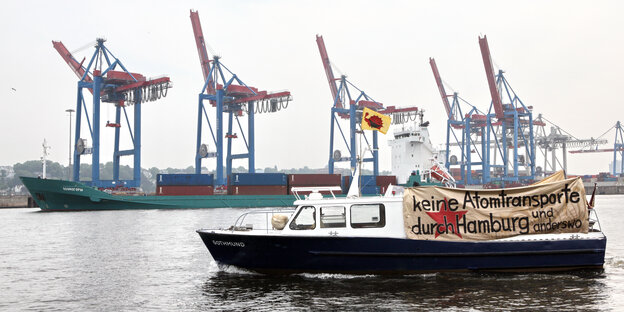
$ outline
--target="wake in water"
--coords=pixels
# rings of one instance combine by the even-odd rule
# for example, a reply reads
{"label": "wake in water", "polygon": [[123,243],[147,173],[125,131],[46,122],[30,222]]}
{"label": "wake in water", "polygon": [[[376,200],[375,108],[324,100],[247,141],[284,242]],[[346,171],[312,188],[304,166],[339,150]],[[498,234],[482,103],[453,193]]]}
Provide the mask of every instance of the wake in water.
{"label": "wake in water", "polygon": [[322,273],[300,273],[294,275],[299,276],[305,279],[319,279],[323,280],[330,279],[348,279],[369,278],[374,278],[378,276],[370,274],[366,275],[343,274]]}
{"label": "wake in water", "polygon": [[[291,276],[298,276],[304,279],[317,280],[341,280],[364,279],[377,278],[381,275],[367,274],[362,275],[358,274],[325,273],[296,273]],[[244,269],[236,266],[218,263],[217,261],[212,260],[209,265],[208,273],[213,277],[220,273],[224,273],[238,275],[245,275],[249,276],[256,275],[265,275],[263,274]],[[397,275],[401,277],[420,278],[425,279],[437,276],[439,273],[424,273],[421,274]]]}
{"label": "wake in water", "polygon": [[217,261],[212,260],[209,265],[208,271],[211,276],[213,276],[219,273],[237,274],[244,275],[261,275],[258,273],[254,272],[238,267],[235,266],[218,263]]}
{"label": "wake in water", "polygon": [[605,265],[603,265],[607,268],[624,269],[624,258],[616,256],[612,256],[614,257],[606,257],[605,260]]}

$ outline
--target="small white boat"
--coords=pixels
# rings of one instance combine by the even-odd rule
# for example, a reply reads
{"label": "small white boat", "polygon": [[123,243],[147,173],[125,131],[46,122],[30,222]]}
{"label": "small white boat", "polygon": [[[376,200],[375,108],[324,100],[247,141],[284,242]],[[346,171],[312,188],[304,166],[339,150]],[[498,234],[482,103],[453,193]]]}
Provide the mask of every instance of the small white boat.
{"label": "small white boat", "polygon": [[[435,237],[414,240],[415,226],[410,231],[406,215],[405,197],[400,187],[390,187],[384,196],[358,197],[347,197],[323,196],[320,192],[329,193],[340,189],[335,187],[293,189],[296,193],[313,192],[308,196],[295,201],[296,209],[255,211],[242,214],[233,226],[225,229],[201,229],[197,231],[214,259],[219,263],[264,273],[316,272],[362,274],[413,273],[443,271],[553,271],[579,269],[598,269],[603,267],[607,237],[602,232],[594,209],[590,209],[582,221],[586,230],[562,233],[530,234],[520,234],[502,238],[481,240],[468,240],[469,222],[459,216],[455,221],[444,219],[446,227],[438,223]],[[466,233],[460,236],[459,229],[462,224]],[[496,226],[488,228],[489,235],[496,230]],[[450,226],[454,221],[457,232]],[[438,212],[451,213],[444,208]],[[511,192],[507,188],[503,194]]]}

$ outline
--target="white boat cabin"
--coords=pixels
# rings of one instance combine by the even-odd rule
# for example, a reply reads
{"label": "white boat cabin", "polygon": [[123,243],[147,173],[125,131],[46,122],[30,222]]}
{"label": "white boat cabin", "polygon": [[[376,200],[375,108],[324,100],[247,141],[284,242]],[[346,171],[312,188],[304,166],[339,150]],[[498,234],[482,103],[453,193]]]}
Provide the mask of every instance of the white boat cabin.
{"label": "white boat cabin", "polygon": [[291,235],[304,236],[308,235],[319,236],[327,235],[357,237],[388,237],[405,238],[403,219],[403,203],[402,192],[400,195],[374,196],[362,197],[324,198],[317,192],[313,192],[304,199],[295,201],[297,209],[290,217],[282,231],[284,235]]}
{"label": "white boat cabin", "polygon": [[[235,225],[228,230],[247,235],[254,234],[263,235],[318,236],[380,237],[405,238],[402,210],[403,206],[402,188],[396,187],[389,189],[385,196],[349,197],[334,197],[332,192],[340,189],[336,187],[308,187],[306,188],[292,188],[298,199],[294,203],[297,209],[262,211],[251,211],[240,216]],[[331,194],[331,197],[323,197],[321,192]],[[302,198],[300,193],[311,193]],[[260,215],[265,217],[254,218],[254,215]],[[253,223],[246,223],[251,220],[257,221]],[[267,224],[258,224],[263,222]]]}

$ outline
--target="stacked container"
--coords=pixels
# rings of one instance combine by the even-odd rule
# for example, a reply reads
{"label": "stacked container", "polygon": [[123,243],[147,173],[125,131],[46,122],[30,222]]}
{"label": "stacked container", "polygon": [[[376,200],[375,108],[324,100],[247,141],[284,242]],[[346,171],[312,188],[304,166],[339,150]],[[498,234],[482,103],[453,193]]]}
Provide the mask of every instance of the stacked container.
{"label": "stacked container", "polygon": [[[361,175],[360,178],[360,190],[362,195],[373,195],[380,194],[380,186],[377,181],[379,180],[372,175]],[[351,177],[347,176],[343,176],[343,192],[348,193],[349,187],[350,187]],[[378,176],[381,177],[385,177],[380,180],[383,183],[390,178],[384,178],[389,176]],[[396,182],[396,177],[392,176],[395,179],[392,181]],[[385,186],[387,189],[387,184]]]}
{"label": "stacked container", "polygon": [[349,189],[350,183],[350,176],[342,176],[341,186],[343,193],[347,194]]}
{"label": "stacked container", "polygon": [[450,168],[450,173],[456,180],[460,180],[461,178],[461,168]]}
{"label": "stacked container", "polygon": [[396,176],[377,176],[376,180],[376,184],[380,189],[380,194],[385,194],[385,193],[387,189],[390,184],[395,185],[397,185],[397,180]]}
{"label": "stacked container", "polygon": [[363,175],[361,176],[360,177],[360,191],[362,195],[374,195],[379,194],[379,188],[377,185],[376,181],[375,176],[371,175]]}
{"label": "stacked container", "polygon": [[212,174],[158,174],[156,182],[156,195],[176,196],[191,195],[213,195],[214,191],[213,186],[214,182],[214,178]]}
{"label": "stacked container", "polygon": [[228,195],[287,195],[287,175],[283,173],[233,173],[228,178]]}
{"label": "stacked container", "polygon": [[[292,194],[292,187],[308,187],[331,186],[341,186],[341,176],[338,174],[288,174],[288,194]],[[307,195],[311,192],[298,192],[299,195]],[[321,194],[328,195],[331,193],[327,191],[322,191]],[[341,191],[333,191],[334,194],[341,194]]]}

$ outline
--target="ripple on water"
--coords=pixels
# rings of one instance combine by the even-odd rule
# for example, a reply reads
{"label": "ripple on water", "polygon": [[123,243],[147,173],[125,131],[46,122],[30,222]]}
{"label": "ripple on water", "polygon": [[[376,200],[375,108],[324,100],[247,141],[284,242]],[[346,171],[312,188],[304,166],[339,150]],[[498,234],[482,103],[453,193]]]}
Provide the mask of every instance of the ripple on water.
{"label": "ripple on water", "polygon": [[607,268],[624,269],[624,257],[614,256],[610,257],[606,257],[605,260],[605,267]]}

